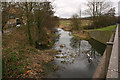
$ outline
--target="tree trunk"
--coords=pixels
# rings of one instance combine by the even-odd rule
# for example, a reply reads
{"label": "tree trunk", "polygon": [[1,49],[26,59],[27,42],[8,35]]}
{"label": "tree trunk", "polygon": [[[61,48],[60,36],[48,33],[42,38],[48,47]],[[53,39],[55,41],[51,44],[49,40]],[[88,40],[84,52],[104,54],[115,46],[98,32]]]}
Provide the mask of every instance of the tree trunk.
{"label": "tree trunk", "polygon": [[31,44],[32,39],[31,35],[30,26],[30,22],[29,18],[30,20],[29,16],[30,17],[28,13],[27,16],[27,23],[28,31],[28,35],[30,43]]}

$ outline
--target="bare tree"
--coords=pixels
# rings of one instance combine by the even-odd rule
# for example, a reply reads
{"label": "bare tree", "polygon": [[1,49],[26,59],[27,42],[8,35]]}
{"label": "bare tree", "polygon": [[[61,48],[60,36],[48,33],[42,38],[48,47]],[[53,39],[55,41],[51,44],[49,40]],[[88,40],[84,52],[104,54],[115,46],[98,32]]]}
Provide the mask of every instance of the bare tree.
{"label": "bare tree", "polygon": [[87,14],[94,18],[97,16],[99,16],[105,14],[109,11],[111,7],[111,3],[106,1],[107,0],[88,0],[87,5],[88,9],[86,11]]}
{"label": "bare tree", "polygon": [[72,17],[71,21],[72,25],[72,27],[74,30],[78,30],[79,28],[79,16],[76,14],[75,13]]}
{"label": "bare tree", "polygon": [[[35,21],[37,25],[38,29],[39,38],[38,38],[37,42],[40,42],[42,45],[42,43],[47,44],[49,36],[48,34],[47,36],[47,32],[49,30],[52,32],[52,31],[55,27],[57,23],[56,22],[57,19],[54,17],[54,13],[53,8],[51,4],[51,2],[47,1],[48,2],[43,2],[39,3],[37,7],[36,7],[34,11],[35,17]],[[46,32],[46,28],[47,30]]]}
{"label": "bare tree", "polygon": [[82,11],[80,6],[79,13],[79,29],[81,29],[82,31],[83,28],[81,24],[82,24],[82,20],[81,19]]}
{"label": "bare tree", "polygon": [[92,24],[93,28],[97,28],[106,26],[110,25],[114,23],[115,22],[111,20],[114,19],[115,12],[115,8],[112,8],[112,6],[111,2],[107,2],[106,0],[88,0],[87,4],[88,10],[87,8],[86,13],[90,15],[91,16],[93,21],[93,26]]}
{"label": "bare tree", "polygon": [[82,11],[81,10],[81,6],[78,13],[79,14],[73,14],[71,18],[72,28],[75,30],[82,30],[83,28],[81,24],[82,20],[81,22],[81,15]]}
{"label": "bare tree", "polygon": [[23,10],[26,17],[27,17],[27,21],[28,33],[29,38],[30,42],[31,45],[32,38],[31,35],[30,26],[33,19],[31,19],[32,13],[33,15],[33,10],[36,5],[35,4],[37,3],[33,2],[29,2],[25,1],[27,2],[22,2],[18,3],[18,6]]}

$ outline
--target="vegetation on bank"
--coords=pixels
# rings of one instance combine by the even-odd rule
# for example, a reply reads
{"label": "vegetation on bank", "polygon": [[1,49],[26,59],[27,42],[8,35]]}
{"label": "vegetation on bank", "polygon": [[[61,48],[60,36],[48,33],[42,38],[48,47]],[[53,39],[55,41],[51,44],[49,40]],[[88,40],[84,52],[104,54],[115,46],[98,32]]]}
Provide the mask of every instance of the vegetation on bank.
{"label": "vegetation on bank", "polygon": [[[54,13],[53,8],[50,1],[45,0],[45,2],[39,2],[41,3],[33,2],[24,2],[20,3],[19,1],[18,3],[12,2],[14,3],[8,2],[3,2],[2,5],[2,14],[5,14],[1,16],[3,20],[2,20],[4,24],[2,24],[3,31],[2,40],[2,47],[3,63],[2,68],[3,66],[2,73],[3,71],[2,77],[5,78],[40,78],[44,76],[46,72],[46,70],[51,66],[49,65],[52,60],[54,60],[53,55],[57,53],[58,52],[50,48],[54,45],[56,38],[59,36],[55,35],[56,30],[55,28],[58,24],[59,18],[54,16]],[[15,30],[14,30],[9,33],[4,33],[5,29],[4,26],[10,24],[7,24],[8,20],[11,20],[7,17],[11,14],[12,18],[13,16],[19,18],[22,24],[20,24],[21,26]],[[56,66],[57,65],[52,65],[52,70],[49,71],[54,71],[54,66]],[[17,7],[19,12],[16,11],[16,9]],[[24,16],[27,19],[23,19]],[[19,13],[21,14],[16,14]],[[24,23],[26,24],[23,24]]]}
{"label": "vegetation on bank", "polygon": [[113,31],[115,29],[115,25],[113,25],[106,27],[97,29],[95,30],[106,31]]}
{"label": "vegetation on bank", "polygon": [[[46,72],[47,73],[49,73],[45,71],[50,67],[51,71],[54,71],[54,66],[56,66],[57,65],[52,65],[48,62],[50,62],[54,59],[52,55],[54,55],[58,52],[52,49],[40,50],[35,48],[35,45],[31,46],[28,41],[30,40],[25,36],[28,36],[26,30],[27,32],[27,27],[25,26],[20,26],[22,27],[18,28],[17,29],[10,33],[3,34],[2,38],[3,40],[2,39],[2,44],[3,50],[2,48],[3,64],[3,70],[2,68],[3,72],[3,78],[32,78],[36,77],[34,78],[40,78],[44,76]],[[34,28],[36,27],[31,27],[33,35],[32,34],[32,38],[34,34],[35,36],[35,30]],[[27,75],[26,71],[27,72],[30,71]],[[54,38],[54,35],[51,35],[51,37],[53,36]]]}
{"label": "vegetation on bank", "polygon": [[88,32],[91,31],[111,31],[115,30],[115,26],[117,25],[110,25],[112,26],[108,26],[103,28],[94,29],[84,30]]}
{"label": "vegetation on bank", "polygon": [[[55,32],[55,27],[58,25],[59,19],[58,17],[54,16],[54,12],[53,9],[54,9],[50,2],[47,0],[44,1],[39,3],[37,2],[22,2],[24,3],[17,2],[19,3],[14,2],[10,3],[12,2],[3,2],[2,5],[2,14],[5,14],[3,15],[2,16],[2,23],[5,23],[1,25],[3,26],[2,27],[4,31],[5,25],[12,25],[7,23],[14,23],[9,21],[11,20],[11,17],[14,17],[14,19],[19,18],[21,22],[19,23],[24,24],[26,24],[28,36],[27,37],[29,38],[29,42],[32,46],[35,42],[38,45],[38,43],[42,44],[45,45],[43,44],[47,44],[49,43],[49,39],[50,39],[49,33]],[[38,34],[37,39],[38,40],[34,41],[34,38],[32,36],[32,31],[31,26],[36,26],[36,33]],[[20,14],[17,14],[17,12],[18,10],[19,11],[18,13]],[[15,19],[14,21],[15,24]],[[10,19],[9,17],[10,15]],[[47,31],[49,32],[46,32]]]}

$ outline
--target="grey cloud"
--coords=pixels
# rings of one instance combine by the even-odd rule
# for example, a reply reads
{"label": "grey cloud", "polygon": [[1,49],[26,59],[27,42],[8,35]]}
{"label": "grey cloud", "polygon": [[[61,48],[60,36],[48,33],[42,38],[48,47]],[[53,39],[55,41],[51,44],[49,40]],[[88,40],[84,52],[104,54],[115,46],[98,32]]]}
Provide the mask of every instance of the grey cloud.
{"label": "grey cloud", "polygon": [[[81,4],[82,13],[87,7],[86,8],[85,4],[87,0],[55,0],[53,4],[56,6],[55,12],[56,11],[55,15],[56,15],[63,18],[68,18],[72,16],[73,14],[78,13],[80,6]],[[120,0],[108,0],[110,1],[118,3],[117,2],[119,1],[120,1]],[[113,5],[116,7],[116,12],[118,12],[118,11],[117,8],[118,9],[116,5],[118,4],[116,4]],[[85,15],[82,15],[82,17],[85,17]]]}

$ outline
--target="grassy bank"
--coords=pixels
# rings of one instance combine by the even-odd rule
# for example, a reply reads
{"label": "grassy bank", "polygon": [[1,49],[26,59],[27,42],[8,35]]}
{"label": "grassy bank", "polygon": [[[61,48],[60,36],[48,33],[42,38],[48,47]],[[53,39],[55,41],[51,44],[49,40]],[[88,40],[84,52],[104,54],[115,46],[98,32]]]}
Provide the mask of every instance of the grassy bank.
{"label": "grassy bank", "polygon": [[108,26],[103,28],[96,29],[84,30],[88,32],[91,31],[113,31],[115,29],[115,25],[110,25],[112,26]]}
{"label": "grassy bank", "polygon": [[[44,77],[45,73],[50,73],[46,71],[48,70],[46,69],[51,68],[51,71],[54,71],[54,66],[57,66],[55,65],[51,65],[50,62],[54,60],[53,54],[54,55],[58,52],[52,49],[42,50],[36,49],[34,43],[32,46],[30,45],[29,44],[27,32],[27,27],[25,26],[20,26],[22,27],[18,28],[10,33],[3,34],[2,39],[2,48],[3,64],[3,70],[2,68],[3,72],[3,78],[35,78],[33,77],[38,78]],[[32,38],[36,39],[35,35],[37,35],[35,31],[37,29],[33,29],[36,27],[31,27],[32,31]]]}
{"label": "grassy bank", "polygon": [[98,29],[96,30],[105,31],[111,31],[115,29],[115,25],[113,25],[103,28]]}
{"label": "grassy bank", "polygon": [[96,40],[98,40],[98,41],[103,43],[106,44],[107,40],[108,42],[110,38],[113,33],[113,32],[115,29],[115,25],[110,25],[112,26],[108,26],[103,28],[95,29],[85,30],[85,32],[89,33],[89,36]]}

